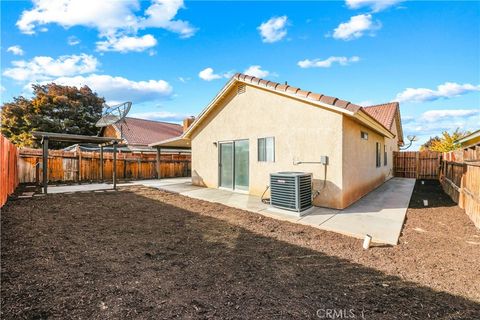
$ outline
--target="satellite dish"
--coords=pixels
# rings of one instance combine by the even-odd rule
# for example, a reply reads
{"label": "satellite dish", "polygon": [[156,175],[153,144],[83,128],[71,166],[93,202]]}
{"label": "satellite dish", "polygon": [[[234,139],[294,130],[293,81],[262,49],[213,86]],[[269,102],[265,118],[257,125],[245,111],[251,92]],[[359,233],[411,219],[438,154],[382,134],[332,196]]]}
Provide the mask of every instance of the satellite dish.
{"label": "satellite dish", "polygon": [[132,102],[126,102],[112,106],[108,106],[105,102],[104,105],[105,111],[103,112],[102,117],[95,123],[96,127],[105,127],[119,122],[125,118],[131,108]]}

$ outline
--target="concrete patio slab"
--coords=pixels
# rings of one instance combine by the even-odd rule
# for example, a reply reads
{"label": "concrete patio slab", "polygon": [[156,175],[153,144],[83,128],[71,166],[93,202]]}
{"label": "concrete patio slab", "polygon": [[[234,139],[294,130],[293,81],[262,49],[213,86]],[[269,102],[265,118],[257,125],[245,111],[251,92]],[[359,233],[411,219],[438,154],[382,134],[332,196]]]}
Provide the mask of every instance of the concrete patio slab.
{"label": "concrete patio slab", "polygon": [[[367,233],[372,237],[372,242],[396,245],[401,232],[410,199],[415,183],[415,179],[393,178],[383,184],[346,209],[338,210],[316,207],[311,208],[301,217],[292,212],[275,208],[262,202],[260,197],[221,189],[206,188],[192,185],[190,178],[170,178],[172,179],[144,180],[127,183],[118,184],[119,187],[125,186],[142,185],[176,193],[193,198],[222,204],[228,206],[261,214],[276,219],[302,224],[359,238],[364,238]],[[63,193],[108,190],[112,188],[111,184],[101,183],[99,184],[91,184],[56,186],[49,187],[49,193]]]}
{"label": "concrete patio slab", "polygon": [[188,189],[188,182],[180,186],[174,184],[155,186],[161,189],[178,193],[190,197],[211,202],[220,203],[229,206],[257,213],[280,220],[303,224],[363,239],[367,233],[372,237],[372,242],[396,245],[402,229],[406,213],[416,179],[394,178],[386,182],[349,207],[343,210],[315,207],[309,210],[306,215],[300,217],[291,212],[272,207],[267,204],[262,203],[260,197],[225,190],[196,187],[190,185],[193,189]]}

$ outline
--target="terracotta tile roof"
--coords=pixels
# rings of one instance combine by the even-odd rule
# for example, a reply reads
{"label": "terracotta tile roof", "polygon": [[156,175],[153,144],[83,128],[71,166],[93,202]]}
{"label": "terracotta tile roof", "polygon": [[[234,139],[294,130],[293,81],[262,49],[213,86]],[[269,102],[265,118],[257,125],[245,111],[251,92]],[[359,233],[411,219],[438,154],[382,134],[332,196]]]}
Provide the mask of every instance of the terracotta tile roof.
{"label": "terracotta tile roof", "polygon": [[123,136],[129,145],[147,145],[156,142],[180,136],[183,132],[183,127],[177,124],[165,122],[126,117],[125,122],[114,124],[118,132],[120,132],[120,125],[122,126]]}
{"label": "terracotta tile roof", "polygon": [[365,111],[388,129],[391,130],[392,128],[394,118],[395,120],[396,112],[399,107],[399,102],[391,102],[389,103],[381,104],[377,105],[369,106],[363,108]]}
{"label": "terracotta tile roof", "polygon": [[306,91],[296,87],[290,86],[287,84],[282,84],[262,79],[239,73],[237,73],[232,77],[244,82],[251,83],[258,86],[262,86],[268,88],[276,90],[276,91],[285,92],[296,95],[300,98],[306,98],[315,101],[319,101],[337,107],[342,108],[355,113],[361,109],[362,107],[347,101],[317,93]]}

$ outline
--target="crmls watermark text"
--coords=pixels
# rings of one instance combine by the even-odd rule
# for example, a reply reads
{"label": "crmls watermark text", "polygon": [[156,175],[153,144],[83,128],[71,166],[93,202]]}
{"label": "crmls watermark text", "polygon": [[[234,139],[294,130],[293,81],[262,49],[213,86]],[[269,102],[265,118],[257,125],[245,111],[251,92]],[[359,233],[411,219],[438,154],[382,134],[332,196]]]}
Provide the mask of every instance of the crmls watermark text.
{"label": "crmls watermark text", "polygon": [[354,309],[330,309],[326,308],[324,309],[318,309],[316,312],[317,317],[321,319],[365,319],[364,316],[363,311],[359,311]]}

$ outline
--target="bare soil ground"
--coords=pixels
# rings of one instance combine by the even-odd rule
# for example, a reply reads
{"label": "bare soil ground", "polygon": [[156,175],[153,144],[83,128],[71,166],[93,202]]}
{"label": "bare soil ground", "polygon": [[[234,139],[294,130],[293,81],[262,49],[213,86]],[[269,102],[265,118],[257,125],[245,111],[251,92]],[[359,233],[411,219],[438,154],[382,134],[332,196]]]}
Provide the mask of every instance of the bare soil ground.
{"label": "bare soil ground", "polygon": [[[480,319],[480,234],[462,210],[455,206],[434,181],[423,185],[417,182],[399,246],[377,246],[367,251],[361,249],[362,241],[326,231],[271,219],[252,213],[144,187],[129,187],[116,192],[94,192],[13,200],[1,210],[1,319],[36,319],[59,318],[103,319],[132,318],[155,319],[282,319],[325,318],[330,315],[361,319]],[[428,199],[432,207],[424,208],[422,199]]]}

